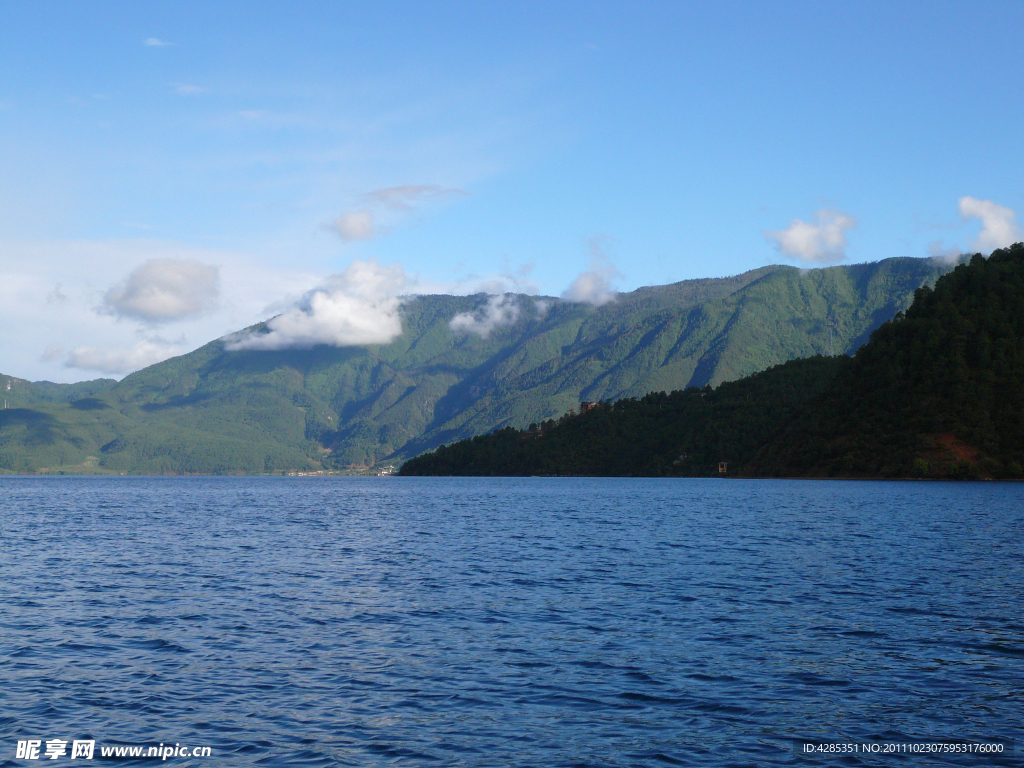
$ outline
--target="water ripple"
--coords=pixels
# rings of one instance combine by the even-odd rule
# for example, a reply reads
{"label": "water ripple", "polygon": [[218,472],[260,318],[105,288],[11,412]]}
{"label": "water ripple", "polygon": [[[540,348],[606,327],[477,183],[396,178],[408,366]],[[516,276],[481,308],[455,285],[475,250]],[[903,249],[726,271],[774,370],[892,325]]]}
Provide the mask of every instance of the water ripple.
{"label": "water ripple", "polygon": [[[218,766],[443,766],[882,765],[893,761],[859,754],[828,762],[795,755],[793,740],[896,740],[1022,738],[1024,676],[1024,506],[1018,484],[963,484],[561,479],[0,478],[4,570],[0,580],[1,766],[12,765],[16,738],[95,738],[102,744],[188,743],[212,746]],[[914,765],[992,763],[977,756],[914,759]],[[205,764],[179,757],[174,765]]]}

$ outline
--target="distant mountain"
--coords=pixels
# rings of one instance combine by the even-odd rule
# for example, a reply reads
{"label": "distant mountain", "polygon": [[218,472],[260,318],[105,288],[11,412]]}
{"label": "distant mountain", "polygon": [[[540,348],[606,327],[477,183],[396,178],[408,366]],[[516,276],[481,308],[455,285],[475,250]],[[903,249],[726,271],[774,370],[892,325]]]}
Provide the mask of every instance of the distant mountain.
{"label": "distant mountain", "polygon": [[816,357],[788,362],[752,376],[718,386],[602,403],[582,413],[532,425],[527,430],[506,429],[437,449],[404,464],[403,475],[543,475],[772,476],[987,478],[1024,478],[1024,245],[1018,244],[984,258],[979,255],[939,279],[934,288],[917,289],[912,307],[877,329],[853,357]]}
{"label": "distant mountain", "polygon": [[86,391],[66,404],[40,398],[24,401],[0,415],[0,468],[12,471],[261,472],[295,469],[366,467],[400,461],[438,445],[507,426],[519,427],[560,416],[581,401],[612,400],[731,381],[794,358],[854,352],[878,326],[909,306],[916,288],[933,283],[945,268],[928,259],[891,259],[876,263],[805,270],[781,266],[767,267],[729,278],[698,280],[638,289],[598,308],[545,297],[517,296],[518,320],[494,328],[488,336],[453,332],[448,324],[456,314],[481,309],[487,296],[419,296],[403,305],[403,334],[388,345],[341,348],[323,346],[279,351],[226,351],[221,340],[130,375],[115,386]]}

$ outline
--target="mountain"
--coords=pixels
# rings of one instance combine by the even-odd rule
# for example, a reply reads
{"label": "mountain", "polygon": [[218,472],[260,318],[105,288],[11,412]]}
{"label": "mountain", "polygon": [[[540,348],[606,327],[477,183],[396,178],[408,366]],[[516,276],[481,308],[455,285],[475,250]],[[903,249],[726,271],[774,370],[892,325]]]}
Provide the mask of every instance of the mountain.
{"label": "mountain", "polygon": [[928,259],[891,259],[875,263],[807,270],[781,266],[766,267],[729,278],[696,280],[638,289],[600,307],[522,295],[506,298],[519,310],[514,322],[497,326],[487,335],[453,332],[448,323],[460,312],[486,312],[487,296],[419,296],[403,304],[403,334],[387,345],[340,348],[324,346],[276,351],[227,351],[220,340],[133,374],[106,390],[100,385],[67,403],[28,399],[0,414],[0,468],[10,471],[247,472],[374,466],[403,459],[448,442],[508,426],[519,427],[559,416],[582,401],[629,399],[651,392],[721,384],[797,357],[854,352],[880,324],[908,307],[916,289],[932,283],[946,268]]}
{"label": "mountain", "polygon": [[770,450],[761,451],[748,470],[761,475],[783,474],[926,477],[1021,477],[1024,464],[1024,244],[1019,243],[986,258],[978,255],[937,281],[934,289],[920,288],[911,307],[873,333],[870,342],[859,350],[851,367],[836,378],[823,398],[782,431]]}
{"label": "mountain", "polygon": [[443,447],[407,462],[400,471],[408,475],[614,475],[711,476],[721,474],[747,476],[1014,478],[1024,477],[1024,245],[1018,244],[984,258],[979,255],[940,278],[934,286],[917,289],[912,307],[877,329],[853,357],[816,357],[792,361],[737,381],[667,394],[661,392],[594,405],[584,412],[532,425],[526,430],[505,429]]}
{"label": "mountain", "polygon": [[32,382],[0,374],[0,396],[7,404],[7,408],[15,408],[38,403],[69,403],[75,400],[105,394],[119,383],[113,379],[99,379],[69,384],[55,383],[47,381]]}
{"label": "mountain", "polygon": [[409,460],[400,470],[401,475],[562,476],[710,476],[718,474],[719,463],[725,460],[731,475],[741,471],[778,433],[784,424],[796,417],[807,402],[821,395],[849,358],[818,356],[789,362],[735,382],[727,382],[714,389],[709,386],[599,403],[557,419],[535,423],[520,431],[511,427],[447,445]]}

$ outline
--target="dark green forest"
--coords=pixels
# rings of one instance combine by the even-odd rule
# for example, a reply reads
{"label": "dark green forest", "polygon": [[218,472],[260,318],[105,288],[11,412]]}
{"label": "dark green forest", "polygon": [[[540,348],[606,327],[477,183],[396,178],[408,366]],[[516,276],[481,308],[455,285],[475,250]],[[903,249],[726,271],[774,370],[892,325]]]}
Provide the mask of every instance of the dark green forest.
{"label": "dark green forest", "polygon": [[760,449],[777,434],[781,425],[794,418],[808,400],[821,395],[837,373],[849,363],[848,358],[820,356],[786,363],[737,382],[724,383],[712,390],[711,386],[597,403],[582,413],[572,413],[518,430],[510,427],[445,446],[404,463],[402,475],[545,475],[638,476],[709,476],[717,474],[721,460],[734,470],[753,461]]}
{"label": "dark green forest", "polygon": [[584,411],[516,430],[508,428],[440,448],[405,463],[402,475],[559,475],[690,476],[1018,478],[1024,474],[1024,247],[1018,244],[984,258],[978,254],[938,280],[935,286],[917,289],[912,306],[875,330],[853,356],[819,356],[790,362],[733,382],[595,404]]}
{"label": "dark green forest", "polygon": [[869,343],[857,351],[852,364],[813,408],[807,408],[748,468],[761,476],[791,474],[902,477],[1021,477],[1024,464],[1024,245],[1018,244],[984,258],[979,254],[939,280],[934,289],[920,288],[911,307],[874,332]]}

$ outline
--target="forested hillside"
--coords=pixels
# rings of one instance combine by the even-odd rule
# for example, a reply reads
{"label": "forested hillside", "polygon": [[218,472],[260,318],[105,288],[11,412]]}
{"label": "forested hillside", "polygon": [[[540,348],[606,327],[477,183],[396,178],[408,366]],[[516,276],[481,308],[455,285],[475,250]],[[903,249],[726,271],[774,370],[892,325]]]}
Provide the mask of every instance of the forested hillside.
{"label": "forested hillside", "polygon": [[1018,244],[986,259],[979,255],[939,279],[934,289],[920,288],[911,307],[877,329],[853,357],[819,357],[794,361],[724,385],[601,403],[581,414],[532,425],[524,430],[507,429],[438,449],[404,464],[402,474],[533,475],[631,475],[706,476],[724,474],[732,476],[833,476],[856,477],[1019,478],[1024,470],[1024,245]]}
{"label": "forested hillside", "polygon": [[111,388],[93,383],[69,403],[23,399],[0,417],[0,469],[11,471],[250,472],[371,466],[397,461],[454,440],[558,417],[583,400],[619,400],[657,391],[719,385],[794,358],[852,352],[883,322],[908,306],[916,288],[932,283],[945,268],[928,259],[892,259],[876,263],[808,270],[773,265],[730,278],[697,280],[640,289],[598,308],[530,295],[515,297],[519,311],[514,323],[496,326],[487,336],[452,331],[448,323],[459,313],[484,310],[487,296],[421,296],[404,303],[401,336],[388,345],[339,348],[326,346],[278,351],[227,351],[221,340],[133,374]]}
{"label": "forested hillside", "polygon": [[0,374],[0,396],[10,409],[40,403],[68,403],[83,398],[105,394],[119,383],[113,379],[98,379],[70,384],[63,384],[46,381],[34,382]]}
{"label": "forested hillside", "polygon": [[979,255],[940,279],[934,290],[920,288],[910,309],[872,334],[871,342],[856,353],[855,362],[814,409],[809,409],[752,462],[749,471],[765,475],[787,474],[928,477],[1021,477],[1024,464],[1024,245],[1018,244],[984,258]]}
{"label": "forested hillside", "polygon": [[821,356],[792,361],[739,381],[724,383],[717,388],[704,387],[595,404],[583,413],[575,412],[519,430],[510,427],[445,446],[406,462],[400,471],[402,475],[589,476],[709,476],[719,474],[719,462],[726,461],[726,471],[735,474],[752,461],[761,449],[777,435],[782,425],[796,416],[808,401],[820,396],[850,358]]}

